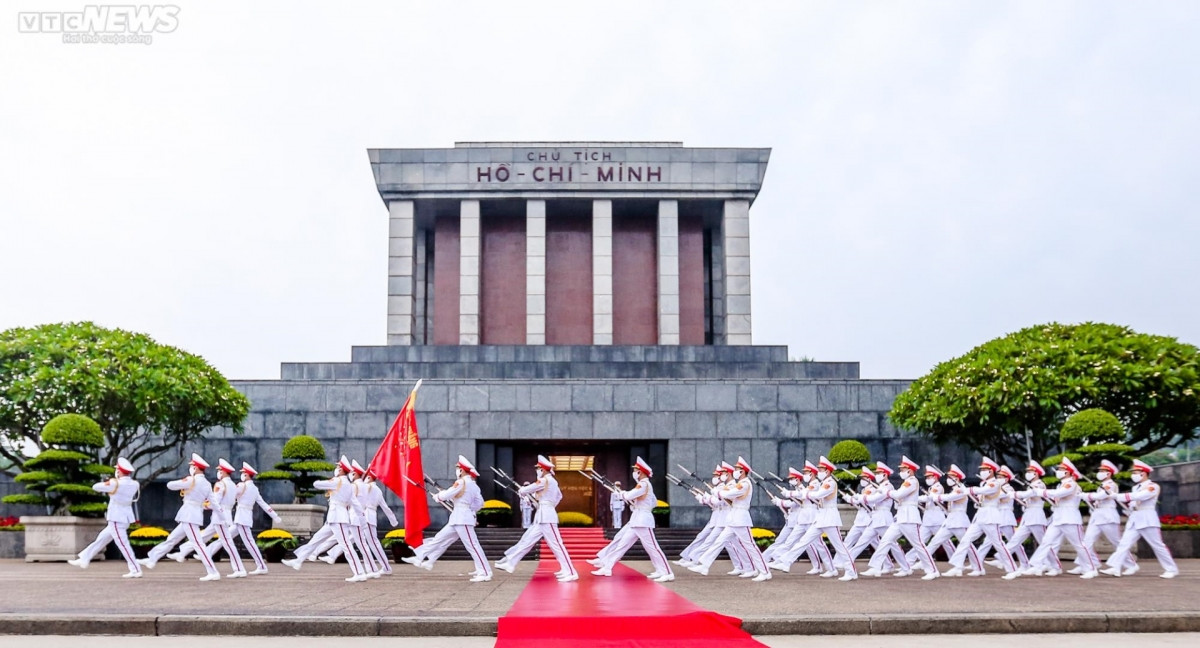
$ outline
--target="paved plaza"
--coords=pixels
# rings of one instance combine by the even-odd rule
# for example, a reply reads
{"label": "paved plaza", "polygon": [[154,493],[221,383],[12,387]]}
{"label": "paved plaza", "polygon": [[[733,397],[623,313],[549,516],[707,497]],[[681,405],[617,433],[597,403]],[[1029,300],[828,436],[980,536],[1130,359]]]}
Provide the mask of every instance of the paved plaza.
{"label": "paved plaza", "polygon": [[[359,584],[346,583],[347,566],[309,563],[300,572],[275,564],[269,575],[204,584],[196,579],[204,573],[199,564],[164,561],[140,580],[121,580],[125,565],[113,561],[93,563],[87,571],[56,563],[0,562],[5,587],[0,592],[0,634],[106,634],[157,635],[213,633],[272,635],[434,636],[438,635],[489,636],[495,632],[496,619],[508,610],[533,574],[535,563],[527,561],[512,575],[500,574],[490,583],[468,584],[465,575],[469,562],[442,561],[430,572],[398,564],[395,575]],[[1087,581],[1068,576],[1000,581],[998,571],[981,578],[943,578],[932,582],[884,577],[845,583],[803,575],[777,575],[771,582],[759,583],[727,576],[701,577],[681,569],[677,581],[664,585],[700,606],[745,620],[745,628],[755,635],[986,632],[1200,631],[1200,560],[1180,561],[1181,575],[1172,581],[1158,578],[1157,564],[1143,560],[1143,572],[1133,577]],[[650,563],[630,563],[637,571],[650,572]],[[729,564],[718,562],[711,572],[724,574]]]}

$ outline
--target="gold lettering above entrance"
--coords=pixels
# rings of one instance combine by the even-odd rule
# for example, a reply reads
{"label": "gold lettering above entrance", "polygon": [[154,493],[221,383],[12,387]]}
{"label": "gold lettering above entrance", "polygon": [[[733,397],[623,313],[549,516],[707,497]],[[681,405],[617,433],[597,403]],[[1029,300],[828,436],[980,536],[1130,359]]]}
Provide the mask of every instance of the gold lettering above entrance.
{"label": "gold lettering above entrance", "polygon": [[559,164],[502,163],[486,165],[475,165],[472,174],[472,181],[478,183],[506,183],[510,182],[523,183],[587,183],[591,182],[602,183],[614,182],[625,183],[658,183],[663,181],[663,166],[659,164],[607,164],[573,163]]}

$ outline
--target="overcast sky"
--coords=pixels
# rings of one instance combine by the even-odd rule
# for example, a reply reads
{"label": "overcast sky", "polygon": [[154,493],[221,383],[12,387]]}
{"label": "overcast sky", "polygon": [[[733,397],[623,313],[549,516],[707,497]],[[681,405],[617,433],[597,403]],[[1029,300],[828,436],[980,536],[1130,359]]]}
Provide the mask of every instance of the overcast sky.
{"label": "overcast sky", "polygon": [[673,140],[692,146],[773,148],[762,192],[751,210],[754,340],[819,360],[860,361],[864,378],[912,378],[990,338],[1043,321],[1107,321],[1200,344],[1200,225],[1196,222],[1200,192],[1200,4],[1192,2],[562,3],[483,2],[271,3],[179,2],[174,31],[154,33],[152,44],[63,43],[62,34],[21,32],[19,12],[81,10],[86,2],[5,2],[0,32],[0,329],[79,319],[140,331],[203,356],[234,379],[278,377],[280,362],[348,360],[351,346],[386,343],[387,211],[374,188],[367,147],[447,147],[464,140]]}

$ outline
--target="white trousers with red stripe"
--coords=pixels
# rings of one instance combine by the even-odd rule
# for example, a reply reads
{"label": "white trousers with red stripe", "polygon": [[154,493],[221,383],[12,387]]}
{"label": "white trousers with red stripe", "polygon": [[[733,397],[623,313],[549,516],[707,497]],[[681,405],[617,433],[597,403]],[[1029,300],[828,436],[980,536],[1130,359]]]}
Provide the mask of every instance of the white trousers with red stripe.
{"label": "white trousers with red stripe", "polygon": [[346,523],[332,523],[330,525],[334,538],[342,550],[351,568],[353,575],[357,576],[366,573],[366,568],[355,551],[353,537],[355,533],[355,529],[354,525]]}
{"label": "white trousers with red stripe", "polygon": [[1135,547],[1139,537],[1149,545],[1164,570],[1169,573],[1178,573],[1179,569],[1170,552],[1163,541],[1160,527],[1149,527],[1137,529],[1128,524],[1116,550],[1109,558],[1106,564],[1110,567],[1118,567],[1127,562]]}
{"label": "white trousers with red stripe", "polygon": [[611,548],[606,554],[602,568],[610,568],[623,557],[632,546],[635,540],[640,542],[650,559],[655,571],[660,574],[669,574],[673,573],[665,556],[657,542],[653,527],[638,527],[626,526],[619,531],[606,549]]}
{"label": "white trousers with red stripe", "polygon": [[[985,537],[995,547],[1001,547],[1006,546],[1000,534],[1000,528],[998,524],[972,522],[963,536],[949,562],[956,568],[964,567],[969,553],[973,555],[974,560],[979,560],[978,553],[973,545],[974,541],[981,537]],[[1000,560],[1006,572],[1016,571],[1016,564],[1011,554],[1006,551],[1000,551]],[[976,570],[983,570],[980,565]]]}
{"label": "white trousers with red stripe", "polygon": [[1038,548],[1030,559],[1031,568],[1042,569],[1060,569],[1056,555],[1051,559],[1051,554],[1057,554],[1059,547],[1064,539],[1074,547],[1078,555],[1084,556],[1086,560],[1082,567],[1089,571],[1098,571],[1100,565],[1091,559],[1091,555],[1084,544],[1083,539],[1083,528],[1081,524],[1052,525],[1047,528],[1042,541]]}
{"label": "white trousers with red stripe", "polygon": [[[1104,524],[1097,524],[1090,520],[1084,533],[1084,545],[1088,548],[1091,559],[1095,565],[1101,562],[1095,550],[1095,543],[1102,534],[1115,548],[1119,546],[1122,536],[1120,524],[1116,523]],[[1131,569],[1137,565],[1134,554],[1130,553],[1121,569]],[[1086,559],[1080,555],[1075,558],[1075,565],[1085,566]]]}
{"label": "white trousers with red stripe", "polygon": [[536,544],[538,540],[544,537],[552,553],[558,561],[561,571],[571,575],[578,575],[577,571],[572,564],[561,538],[557,524],[551,523],[537,523],[530,527],[517,544],[506,552],[505,561],[513,565],[520,561]]}
{"label": "white trousers with red stripe", "polygon": [[[173,529],[165,540],[151,549],[147,557],[151,565],[155,564],[168,552],[185,539],[190,541],[195,546],[202,546],[198,525],[184,522],[179,524]],[[208,574],[216,574],[217,570],[210,557],[204,551],[200,551],[196,554],[204,566]]]}
{"label": "white trousers with red stripe", "polygon": [[[778,538],[774,544],[762,555],[768,563],[775,562],[791,565],[801,555],[807,552],[814,567],[826,572],[833,569],[833,559],[823,541],[812,542],[805,546],[798,546],[800,541],[805,535],[811,524],[797,524],[786,537]],[[769,551],[777,547],[776,551]]]}
{"label": "white trousers with red stripe", "polygon": [[421,546],[413,550],[415,555],[420,561],[427,560],[435,563],[456,540],[461,541],[473,561],[476,572],[485,576],[492,576],[492,570],[478,540],[474,525],[445,525],[433,538],[423,541]]}
{"label": "white trousers with red stripe", "polygon": [[698,563],[706,568],[710,567],[726,544],[730,542],[736,542],[741,550],[748,556],[750,569],[761,574],[769,572],[761,553],[750,534],[750,528],[745,526],[729,527],[724,528],[713,545],[700,556]]}
{"label": "white trousers with red stripe", "polygon": [[[1026,525],[1022,523],[1014,531],[1005,548],[1008,552],[1017,558],[1019,566],[1023,569],[1030,566],[1029,558],[1023,546],[1025,540],[1032,536],[1040,546],[1045,534],[1046,526],[1041,524],[1035,525]],[[1056,552],[1052,552],[1051,555],[1056,569],[1062,571]]]}
{"label": "white trousers with red stripe", "polygon": [[128,539],[128,524],[109,521],[94,541],[82,550],[78,555],[85,565],[91,562],[97,554],[103,550],[110,542],[116,542],[117,546],[128,565],[130,572],[141,573],[141,566],[137,563]]}
{"label": "white trousers with red stripe", "polygon": [[959,540],[959,546],[965,546],[973,570],[979,571],[983,570],[983,563],[972,544],[961,542],[969,529],[961,527],[949,527],[944,524],[926,545],[928,551],[932,554],[939,546],[944,548],[948,558],[956,554],[959,548],[951,542],[951,538]]}
{"label": "white trousers with red stripe", "polygon": [[719,528],[710,521],[697,535],[693,541],[686,547],[682,551],[680,555],[681,559],[690,561],[695,559],[697,551],[702,549],[706,544],[712,533]]}
{"label": "white trousers with red stripe", "polygon": [[903,571],[907,571],[911,568],[907,557],[899,545],[898,539],[903,536],[911,546],[918,549],[916,557],[922,569],[927,573],[936,572],[936,567],[928,549],[922,542],[920,536],[920,525],[916,523],[897,523],[889,527],[880,540],[879,545],[869,561],[870,568],[882,570],[884,566],[889,551],[896,557],[896,561]]}

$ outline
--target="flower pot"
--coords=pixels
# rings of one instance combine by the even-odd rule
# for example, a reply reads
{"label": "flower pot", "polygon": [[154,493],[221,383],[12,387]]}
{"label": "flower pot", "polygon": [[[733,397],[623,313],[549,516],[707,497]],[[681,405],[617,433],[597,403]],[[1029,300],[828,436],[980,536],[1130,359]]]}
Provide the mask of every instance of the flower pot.
{"label": "flower pot", "polygon": [[147,557],[150,551],[155,545],[150,545],[132,544],[131,542],[131,548],[136,558],[140,559]]}
{"label": "flower pot", "polygon": [[297,536],[306,536],[310,537],[323,526],[326,515],[327,508],[323,506],[307,504],[277,504],[272,507],[279,516],[279,521],[273,524],[273,528],[286,530]]}
{"label": "flower pot", "polygon": [[78,553],[95,539],[107,523],[104,519],[84,518],[72,516],[23,516],[19,519],[25,526],[25,562],[63,562],[76,558]]}
{"label": "flower pot", "polygon": [[269,563],[279,563],[285,558],[289,550],[281,544],[276,544],[275,545],[260,549],[264,559]]}
{"label": "flower pot", "polygon": [[402,563],[402,558],[411,557],[415,555],[413,549],[404,542],[394,542],[390,548],[395,563]]}

